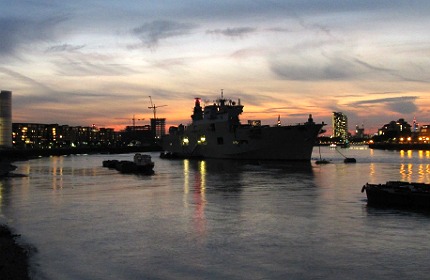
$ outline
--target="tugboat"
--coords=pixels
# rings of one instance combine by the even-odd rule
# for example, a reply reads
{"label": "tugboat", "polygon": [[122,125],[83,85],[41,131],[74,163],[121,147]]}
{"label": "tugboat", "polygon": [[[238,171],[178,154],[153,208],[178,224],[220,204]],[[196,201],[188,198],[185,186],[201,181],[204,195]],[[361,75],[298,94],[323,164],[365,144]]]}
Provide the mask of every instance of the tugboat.
{"label": "tugboat", "polygon": [[162,142],[164,153],[175,157],[198,158],[241,159],[252,160],[281,160],[310,161],[314,144],[318,135],[325,123],[316,124],[310,115],[306,123],[282,126],[279,121],[275,126],[262,125],[260,120],[248,121],[248,124],[240,124],[239,115],[244,111],[239,98],[238,102],[225,99],[221,90],[221,96],[213,104],[201,108],[201,98],[195,98],[191,124],[187,126],[181,125],[169,128],[169,134],[162,138]]}
{"label": "tugboat", "polygon": [[137,153],[134,156],[134,163],[137,167],[139,172],[145,172],[152,171],[154,167],[154,163],[150,155]]}
{"label": "tugboat", "polygon": [[121,161],[117,160],[107,160],[103,161],[103,167],[114,168],[122,173],[143,173],[148,174],[153,173],[154,163],[150,155],[142,154],[138,153],[134,155],[133,161],[129,161],[125,160]]}

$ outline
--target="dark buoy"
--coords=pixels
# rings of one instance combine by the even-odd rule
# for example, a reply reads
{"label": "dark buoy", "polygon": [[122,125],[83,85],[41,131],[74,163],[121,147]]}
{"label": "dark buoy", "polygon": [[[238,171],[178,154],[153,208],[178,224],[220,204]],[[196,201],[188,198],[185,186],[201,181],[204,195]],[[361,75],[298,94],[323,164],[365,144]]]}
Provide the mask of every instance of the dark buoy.
{"label": "dark buoy", "polygon": [[354,158],[349,158],[344,155],[336,148],[336,151],[340,153],[344,158],[345,156],[344,163],[356,163],[356,159]]}
{"label": "dark buoy", "polygon": [[356,159],[354,158],[345,158],[344,161],[344,163],[356,163]]}

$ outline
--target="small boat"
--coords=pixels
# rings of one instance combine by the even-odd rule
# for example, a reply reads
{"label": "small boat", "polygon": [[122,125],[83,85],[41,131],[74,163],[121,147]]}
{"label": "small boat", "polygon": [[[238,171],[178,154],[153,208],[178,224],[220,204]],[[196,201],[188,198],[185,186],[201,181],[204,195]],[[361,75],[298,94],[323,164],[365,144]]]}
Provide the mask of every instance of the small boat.
{"label": "small boat", "polygon": [[115,168],[117,163],[118,163],[118,160],[106,160],[102,162],[103,166],[103,167],[114,168]]}
{"label": "small boat", "polygon": [[316,164],[326,164],[330,163],[328,160],[324,159],[322,159],[321,155],[320,146],[318,146],[319,150],[319,155],[320,159],[316,161]]}
{"label": "small boat", "polygon": [[430,209],[430,184],[398,181],[387,181],[386,184],[371,184],[367,183],[362,187],[362,192],[366,191],[366,193],[368,200],[368,205],[375,206],[379,206],[402,207],[407,208]]}
{"label": "small boat", "polygon": [[123,173],[137,173],[138,170],[136,164],[132,161],[122,160],[124,161],[118,161],[115,166],[115,169],[120,172]]}
{"label": "small boat", "polygon": [[121,161],[117,160],[107,160],[103,161],[103,167],[114,168],[122,173],[153,173],[154,163],[150,155],[142,154],[138,153],[134,155],[133,161],[129,161],[125,160]]}

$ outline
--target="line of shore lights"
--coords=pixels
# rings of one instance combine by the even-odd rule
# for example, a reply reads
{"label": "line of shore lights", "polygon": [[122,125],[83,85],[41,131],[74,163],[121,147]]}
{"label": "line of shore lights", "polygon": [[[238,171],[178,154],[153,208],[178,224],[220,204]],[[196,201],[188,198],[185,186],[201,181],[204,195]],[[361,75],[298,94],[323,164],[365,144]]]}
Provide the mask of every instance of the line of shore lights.
{"label": "line of shore lights", "polygon": [[[430,137],[420,137],[419,136],[418,141],[421,142],[427,143],[430,139]],[[409,142],[412,141],[412,137],[407,137],[406,139],[402,137],[400,138],[399,139],[400,142],[409,141]]]}
{"label": "line of shore lights", "polygon": [[[400,137],[399,140],[401,142],[405,141],[405,138],[404,137]],[[406,140],[406,141],[410,141],[413,139],[411,137],[407,137]]]}

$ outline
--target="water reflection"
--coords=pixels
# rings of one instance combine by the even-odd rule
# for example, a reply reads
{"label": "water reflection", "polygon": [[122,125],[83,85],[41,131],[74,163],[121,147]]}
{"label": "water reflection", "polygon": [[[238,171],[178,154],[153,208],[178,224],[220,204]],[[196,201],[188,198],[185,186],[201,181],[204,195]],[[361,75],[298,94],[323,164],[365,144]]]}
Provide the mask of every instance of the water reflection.
{"label": "water reflection", "polygon": [[62,156],[58,157],[51,157],[51,163],[52,161],[50,173],[54,176],[58,176],[56,175],[62,176],[63,174],[63,161],[64,157]]}
{"label": "water reflection", "polygon": [[399,152],[398,150],[399,157],[402,159],[419,159],[421,160],[430,159],[430,151],[428,150],[400,150]]}
{"label": "water reflection", "polygon": [[47,158],[41,158],[28,161],[20,164],[19,172],[24,175],[29,175],[29,180],[32,181],[44,178],[50,178],[50,185],[37,185],[44,188],[49,187],[56,191],[66,187],[74,186],[74,182],[78,182],[78,185],[84,185],[85,180],[80,180],[77,178],[90,177],[94,177],[102,175],[106,172],[106,169],[101,168],[101,165],[91,166],[86,165],[85,157],[76,155],[70,156],[55,156]]}
{"label": "water reflection", "polygon": [[430,159],[430,152],[429,150],[423,151],[424,150],[419,150],[418,153],[420,159],[425,159],[423,158]]}
{"label": "water reflection", "polygon": [[[186,207],[189,205],[188,200],[188,195],[191,191],[192,195],[192,201],[191,205],[194,207],[194,212],[192,216],[194,227],[195,232],[199,235],[206,233],[206,224],[204,212],[204,208],[206,203],[205,195],[206,173],[206,161],[195,161],[191,162],[186,158],[183,165],[184,181],[184,195],[183,199]],[[194,170],[190,170],[190,164],[196,168]]]}
{"label": "water reflection", "polygon": [[[410,279],[425,279],[422,268],[426,266],[430,223],[419,215],[406,216],[373,210],[366,211],[365,194],[360,192],[362,186],[371,176],[373,181],[398,180],[404,174],[411,173],[411,179],[428,180],[430,162],[425,158],[421,161],[418,153],[413,153],[412,160],[400,158],[398,152],[350,149],[348,156],[357,158],[357,165],[346,165],[341,161],[318,167],[315,163],[258,163],[212,160],[186,160],[164,161],[156,159],[155,176],[126,176],[101,167],[101,157],[97,156],[37,160],[19,163],[20,171],[31,173],[29,177],[11,180],[13,187],[0,186],[0,214],[14,221],[20,233],[40,249],[38,256],[42,278],[51,279],[77,278],[82,279],[270,279],[332,279],[334,274],[343,279],[383,279],[399,273]],[[405,254],[414,258],[414,265],[405,266]],[[370,267],[368,260],[369,254],[376,257]],[[55,178],[57,190],[51,190]]]}
{"label": "water reflection", "polygon": [[414,164],[408,163],[410,164],[400,164],[400,168],[399,172],[401,176],[401,180],[404,181],[414,181],[414,180],[417,176],[414,175],[418,174],[419,176],[419,181],[426,182],[430,181],[430,165],[428,164]]}
{"label": "water reflection", "polygon": [[240,192],[242,189],[241,175],[242,176],[243,169],[240,169],[241,163],[236,161],[209,159],[198,161],[190,161],[190,165],[193,170],[198,174],[200,174],[200,178],[204,184],[207,191],[235,192]]}
{"label": "water reflection", "polygon": [[374,163],[370,163],[369,170],[369,175],[372,176],[375,174],[375,165]]}
{"label": "water reflection", "polygon": [[413,165],[411,164],[401,164],[400,167],[401,180],[404,181],[408,181],[410,180],[412,175],[413,175]]}
{"label": "water reflection", "polygon": [[11,192],[11,188],[12,188],[10,181],[7,179],[2,179],[4,180],[0,180],[0,218],[3,218],[4,214],[4,210],[9,204],[9,196]]}

